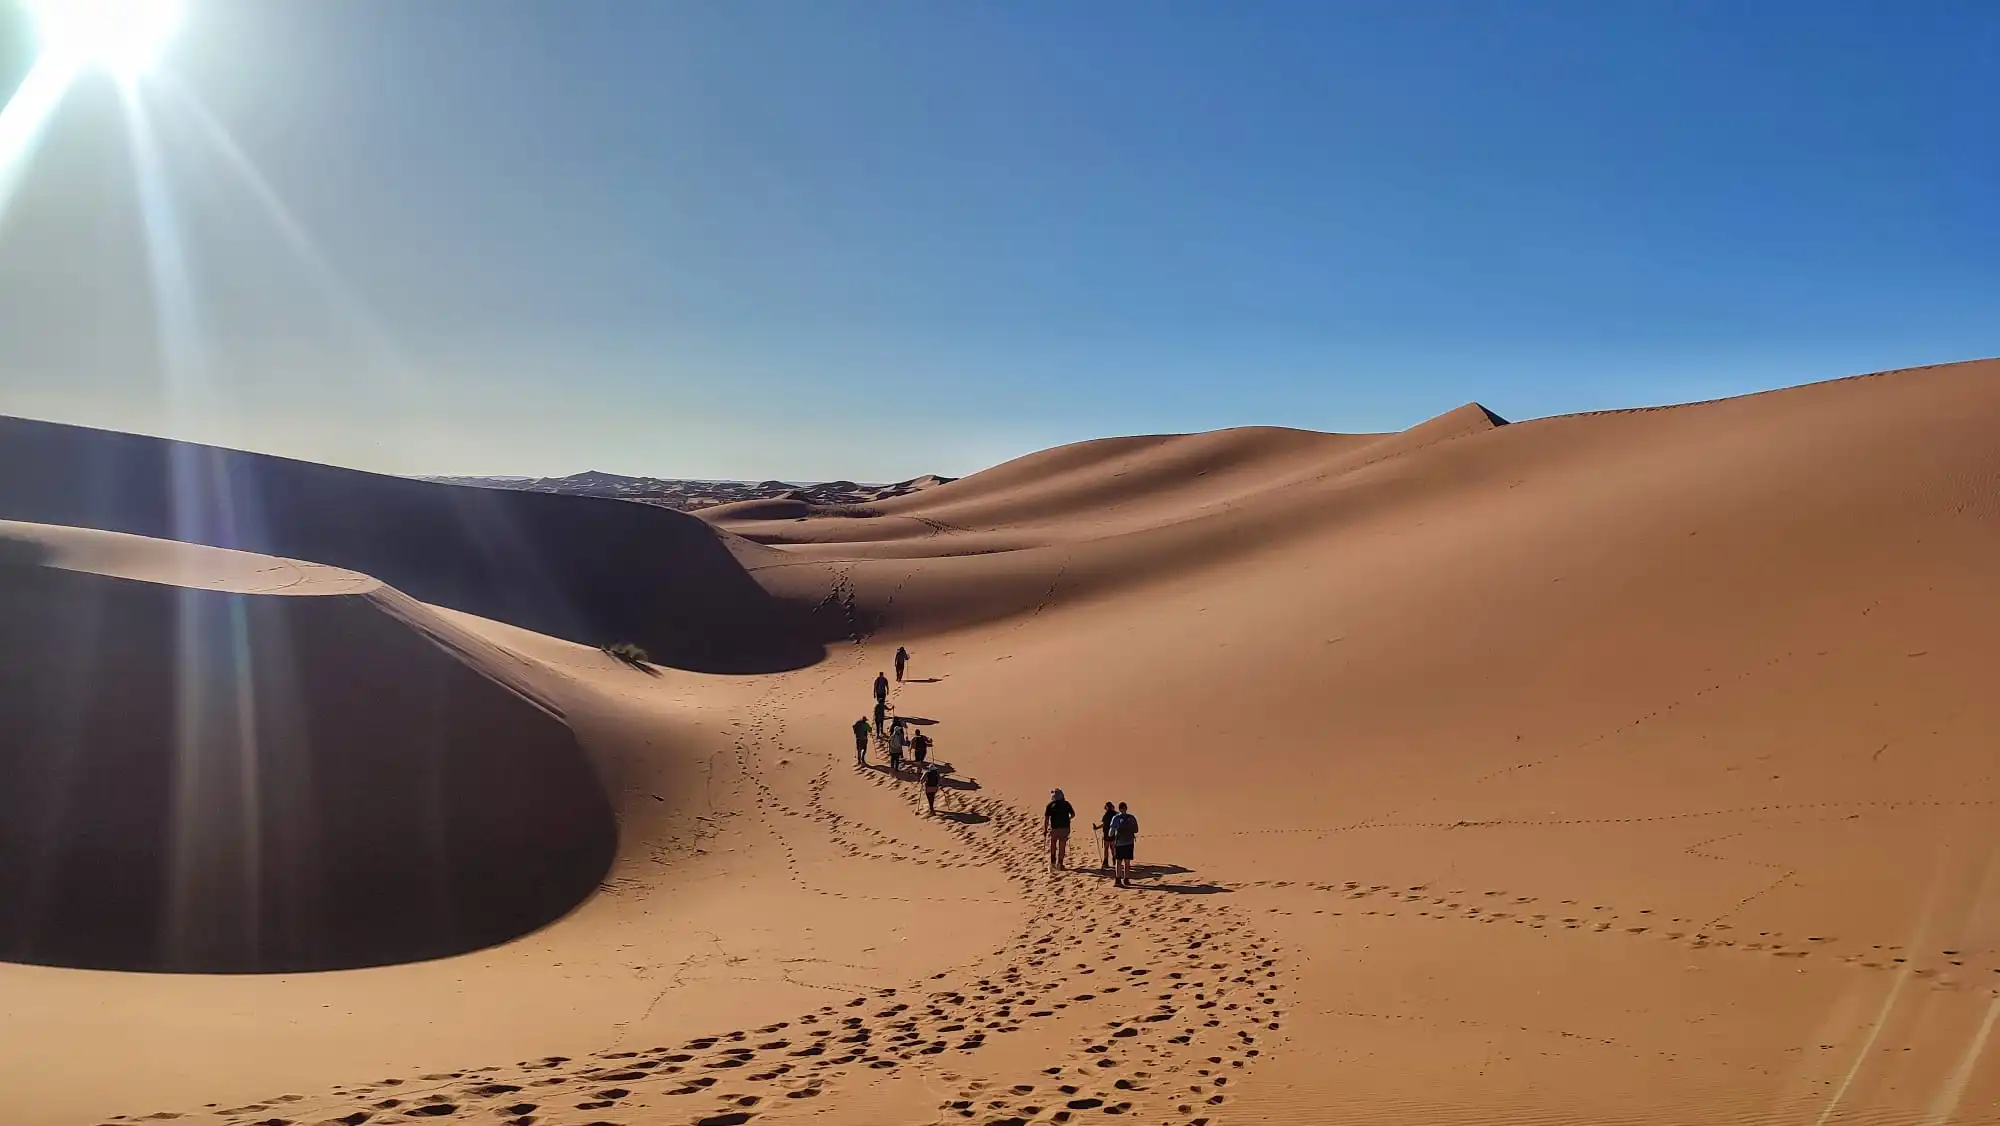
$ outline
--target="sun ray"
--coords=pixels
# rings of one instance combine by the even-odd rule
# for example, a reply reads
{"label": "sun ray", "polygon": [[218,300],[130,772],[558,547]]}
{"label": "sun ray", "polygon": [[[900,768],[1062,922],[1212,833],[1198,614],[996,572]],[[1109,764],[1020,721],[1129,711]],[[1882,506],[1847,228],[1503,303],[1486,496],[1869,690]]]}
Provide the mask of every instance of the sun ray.
{"label": "sun ray", "polygon": [[46,56],[36,62],[24,80],[0,110],[0,223],[4,223],[12,199],[50,119],[79,71],[77,63],[58,56]]}
{"label": "sun ray", "polygon": [[314,237],[235,138],[192,89],[171,75],[162,75],[158,86],[197,127],[201,134],[257,202],[264,215],[306,271],[314,287],[364,343],[371,359],[380,367],[400,375],[408,369],[402,355],[372,310],[358,297],[327,258]]}

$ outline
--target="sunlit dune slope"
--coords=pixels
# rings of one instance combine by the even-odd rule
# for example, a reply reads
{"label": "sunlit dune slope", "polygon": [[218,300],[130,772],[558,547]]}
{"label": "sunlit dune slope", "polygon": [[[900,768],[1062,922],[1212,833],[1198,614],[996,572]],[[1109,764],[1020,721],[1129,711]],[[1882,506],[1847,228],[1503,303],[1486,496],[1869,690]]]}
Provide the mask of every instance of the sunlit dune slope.
{"label": "sunlit dune slope", "polygon": [[609,803],[569,729],[510,662],[422,606],[364,576],[315,565],[100,532],[0,522],[0,819],[0,958],[117,969],[231,972],[337,968],[435,957],[483,947],[543,925],[583,900],[610,863],[616,834]]}
{"label": "sunlit dune slope", "polygon": [[809,663],[821,653],[800,615],[774,601],[745,575],[739,556],[754,560],[764,551],[670,510],[606,499],[486,489],[383,476],[255,454],[28,420],[0,418],[0,518],[96,528],[317,562],[370,574],[416,598],[590,645],[634,641],[662,661],[700,670],[766,671]]}

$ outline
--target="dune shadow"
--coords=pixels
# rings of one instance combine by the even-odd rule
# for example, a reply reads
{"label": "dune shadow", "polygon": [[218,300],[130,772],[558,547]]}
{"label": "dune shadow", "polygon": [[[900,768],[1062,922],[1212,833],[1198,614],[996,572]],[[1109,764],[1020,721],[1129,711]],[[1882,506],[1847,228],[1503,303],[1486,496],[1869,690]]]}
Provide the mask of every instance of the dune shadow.
{"label": "dune shadow", "polygon": [[773,597],[748,573],[716,529],[677,510],[626,501],[426,482],[161,439],[0,417],[0,518],[94,528],[255,552],[337,566],[374,576],[415,598],[594,647],[610,639],[637,643],[660,665],[716,673],[767,673],[807,667],[824,658],[824,644],[849,635],[849,625],[831,623]]}
{"label": "dune shadow", "polygon": [[591,894],[614,858],[618,826],[596,775],[563,720],[486,677],[366,598],[243,596],[46,569],[9,573],[0,585],[0,960],[121,971],[245,973],[327,970],[424,960],[492,946],[554,922]]}
{"label": "dune shadow", "polygon": [[51,560],[53,554],[47,546],[36,541],[0,536],[0,569],[11,568],[36,568],[44,566]]}

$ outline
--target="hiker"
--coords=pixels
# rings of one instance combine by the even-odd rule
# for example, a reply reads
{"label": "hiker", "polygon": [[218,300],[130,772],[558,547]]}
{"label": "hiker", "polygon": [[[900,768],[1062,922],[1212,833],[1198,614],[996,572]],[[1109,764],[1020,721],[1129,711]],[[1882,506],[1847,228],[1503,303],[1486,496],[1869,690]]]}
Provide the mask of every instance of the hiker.
{"label": "hiker", "polygon": [[886,743],[887,735],[887,702],[878,699],[873,710],[875,738]]}
{"label": "hiker", "polygon": [[879,672],[873,683],[874,698],[879,706],[886,704],[889,687],[889,682],[885,674]]}
{"label": "hiker", "polygon": [[910,745],[914,762],[917,768],[921,769],[925,766],[933,740],[920,728],[910,740]]}
{"label": "hiker", "polygon": [[856,720],[853,727],[857,760],[857,764],[865,766],[867,746],[871,732],[869,721],[865,716]]}
{"label": "hiker", "polygon": [[1075,815],[1074,807],[1066,800],[1061,789],[1054,789],[1051,800],[1045,808],[1044,829],[1047,842],[1051,868],[1059,870],[1064,868],[1071,823]]}
{"label": "hiker", "polygon": [[[943,774],[939,767],[934,764],[924,769],[922,777],[924,794],[930,814],[934,816],[936,812],[936,801],[938,792],[941,787]],[[919,761],[920,763],[922,751],[918,751]]]}
{"label": "hiker", "polygon": [[1137,817],[1129,812],[1125,803],[1121,802],[1117,807],[1118,812],[1113,821],[1113,850],[1115,886],[1130,888],[1131,868],[1139,825]]}
{"label": "hiker", "polygon": [[891,723],[888,740],[888,754],[892,774],[900,774],[905,744],[905,726],[902,717],[896,717]]}
{"label": "hiker", "polygon": [[894,665],[895,677],[898,684],[904,681],[906,667],[909,660],[909,654],[906,648],[899,646],[894,655]]}
{"label": "hiker", "polygon": [[1107,872],[1111,871],[1113,867],[1114,822],[1118,812],[1113,802],[1106,801],[1099,821],[1093,825],[1099,839],[1101,852],[1100,869]]}

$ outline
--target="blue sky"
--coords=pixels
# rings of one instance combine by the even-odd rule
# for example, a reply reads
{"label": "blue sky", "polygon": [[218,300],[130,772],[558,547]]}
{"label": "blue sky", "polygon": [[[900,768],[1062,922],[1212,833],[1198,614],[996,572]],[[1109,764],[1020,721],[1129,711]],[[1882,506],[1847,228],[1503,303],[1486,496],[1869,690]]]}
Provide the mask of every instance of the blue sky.
{"label": "blue sky", "polygon": [[[1395,430],[1474,398],[1511,418],[1709,397],[1877,369],[2000,354],[2000,136],[1994,129],[2000,6],[1989,3],[1355,3],[765,2],[190,0],[188,20],[141,97],[156,144],[151,240],[125,113],[108,79],[81,79],[54,116],[0,228],[0,411],[206,440],[393,472],[558,473],[589,468],[679,476],[885,479],[972,470],[1037,447],[1102,435],[1268,423],[1332,430]],[[200,122],[204,111],[231,137],[317,248],[313,266]],[[29,49],[18,18],[6,30],[11,86]]]}

